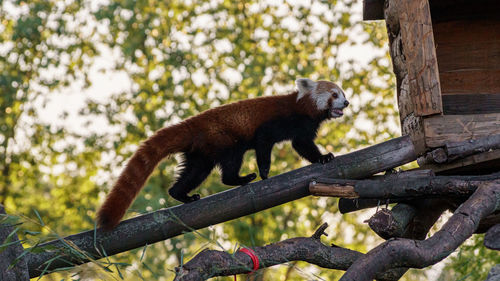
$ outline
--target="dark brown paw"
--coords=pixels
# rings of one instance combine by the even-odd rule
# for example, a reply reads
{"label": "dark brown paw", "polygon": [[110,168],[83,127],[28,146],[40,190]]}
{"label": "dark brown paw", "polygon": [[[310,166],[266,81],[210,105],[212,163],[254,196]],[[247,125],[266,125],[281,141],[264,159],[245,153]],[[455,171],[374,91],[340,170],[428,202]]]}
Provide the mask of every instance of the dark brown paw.
{"label": "dark brown paw", "polygon": [[200,200],[201,196],[199,194],[195,194],[191,196],[188,196],[188,197],[185,203],[188,203]]}
{"label": "dark brown paw", "polygon": [[324,164],[329,162],[334,159],[334,155],[331,153],[330,153],[320,156],[319,161],[319,163]]}
{"label": "dark brown paw", "polygon": [[261,178],[262,180],[263,178],[263,180],[268,178],[268,176],[269,170],[267,169],[265,170],[259,170],[259,174]]}
{"label": "dark brown paw", "polygon": [[245,182],[245,184],[250,182],[254,180],[257,176],[256,173],[252,173],[243,177]]}

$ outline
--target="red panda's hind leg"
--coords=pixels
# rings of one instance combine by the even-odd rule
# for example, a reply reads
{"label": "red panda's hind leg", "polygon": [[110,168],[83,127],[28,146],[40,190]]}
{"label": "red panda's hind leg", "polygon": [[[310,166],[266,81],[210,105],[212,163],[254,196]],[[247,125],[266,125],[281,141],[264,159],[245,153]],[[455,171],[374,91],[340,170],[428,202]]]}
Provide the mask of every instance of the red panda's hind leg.
{"label": "red panda's hind leg", "polygon": [[200,155],[186,154],[185,157],[185,161],[181,165],[183,166],[176,181],[173,186],[169,190],[169,194],[175,199],[184,203],[196,201],[200,199],[200,194],[195,194],[189,197],[188,193],[190,192],[200,185],[208,176],[211,172],[215,165],[213,161],[211,161]]}
{"label": "red panda's hind leg", "polygon": [[252,181],[256,178],[256,174],[252,173],[245,176],[239,176],[239,171],[241,167],[245,150],[241,148],[236,148],[229,151],[224,152],[219,162],[220,167],[222,171],[222,182],[226,185],[234,186],[243,185],[248,183]]}

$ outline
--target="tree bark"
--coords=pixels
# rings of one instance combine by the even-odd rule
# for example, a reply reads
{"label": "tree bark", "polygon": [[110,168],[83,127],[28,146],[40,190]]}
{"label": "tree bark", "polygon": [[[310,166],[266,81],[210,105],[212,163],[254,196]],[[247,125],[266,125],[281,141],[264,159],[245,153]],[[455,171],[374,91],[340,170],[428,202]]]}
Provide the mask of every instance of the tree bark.
{"label": "tree bark", "polygon": [[489,181],[500,178],[500,173],[482,176],[406,176],[407,172],[400,175],[391,175],[374,180],[349,180],[326,178],[319,178],[310,184],[310,194],[318,196],[345,197],[350,198],[375,199],[397,199],[445,197],[452,198],[466,198],[472,194],[482,182]]}
{"label": "tree bark", "polygon": [[390,238],[402,237],[406,231],[409,225],[415,216],[417,212],[416,208],[408,204],[398,204],[390,210],[386,208],[381,209],[371,217],[368,221],[370,228],[382,238],[386,240]]}
{"label": "tree bark", "polygon": [[439,262],[450,254],[468,238],[472,235],[477,228],[480,220],[500,208],[500,179],[495,181],[482,183],[481,185],[468,200],[457,209],[454,214],[442,228],[442,229],[429,238],[423,241],[418,241],[407,239],[392,239],[381,244],[359,259],[351,266],[340,280],[343,281],[355,281],[372,280],[377,272],[383,272],[394,267],[407,267],[422,268]]}
{"label": "tree bark", "polygon": [[[301,237],[289,239],[261,247],[253,247],[251,248],[259,259],[260,268],[264,268],[293,261],[304,261],[324,268],[333,269],[346,270],[354,261],[363,256],[362,253],[339,247],[334,245],[330,246],[324,245],[320,239],[321,235],[326,235],[324,231],[328,225],[325,223],[310,237]],[[203,250],[183,266],[176,269],[176,276],[174,281],[199,281],[218,276],[228,276],[238,274],[245,274],[251,272],[253,265],[251,258],[246,254],[239,252],[232,254],[223,251],[209,250]],[[393,277],[398,275],[398,268],[376,276],[376,280],[398,280]]]}
{"label": "tree bark", "polygon": [[497,224],[489,229],[486,233],[484,240],[484,246],[488,248],[494,250],[500,250],[500,224]]}
{"label": "tree bark", "polygon": [[13,226],[6,222],[7,218],[8,218],[3,206],[0,203],[0,276],[0,280],[15,280],[20,281],[25,280],[29,280],[28,267],[24,258],[19,258],[23,252],[23,248],[21,242],[20,242]]}
{"label": "tree bark", "polygon": [[112,255],[157,242],[191,231],[254,213],[288,202],[310,195],[308,188],[310,182],[315,178],[323,177],[350,178],[363,178],[401,165],[413,161],[416,157],[411,140],[407,136],[398,138],[351,153],[337,157],[326,165],[314,164],[264,180],[252,183],[207,197],[195,202],[157,211],[124,221],[113,230],[108,232],[91,230],[64,238],[68,243],[58,240],[38,245],[37,249],[49,247],[59,249],[36,254],[30,253],[26,255],[30,272],[30,277],[37,277],[45,267],[49,270],[85,263],[89,261],[89,257],[97,259],[107,255]]}
{"label": "tree bark", "polygon": [[443,148],[438,148],[427,153],[423,156],[418,158],[417,161],[420,165],[431,164],[438,163],[436,164],[448,163],[452,162],[456,160],[464,158],[474,154],[485,152],[491,150],[495,150],[500,149],[500,134],[497,134],[473,140],[469,140],[457,142],[452,142],[446,143]]}

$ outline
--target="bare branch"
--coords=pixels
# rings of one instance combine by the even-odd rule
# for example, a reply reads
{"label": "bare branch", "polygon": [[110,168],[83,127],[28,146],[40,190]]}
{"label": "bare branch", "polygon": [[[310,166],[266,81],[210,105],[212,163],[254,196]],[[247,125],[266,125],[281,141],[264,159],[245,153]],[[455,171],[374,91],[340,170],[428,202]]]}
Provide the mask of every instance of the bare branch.
{"label": "bare branch", "polygon": [[500,172],[495,174],[484,176],[415,176],[405,177],[404,174],[395,176],[391,175],[372,180],[347,180],[327,178],[319,178],[315,181],[311,183],[309,188],[312,195],[323,196],[341,197],[346,196],[350,198],[377,199],[398,199],[421,198],[428,198],[445,196],[453,198],[466,198],[472,194],[482,182],[489,181],[500,178]]}
{"label": "bare branch", "polygon": [[[104,254],[112,255],[157,242],[191,231],[254,213],[288,202],[304,197],[309,195],[308,185],[315,178],[319,177],[354,178],[363,178],[412,161],[416,159],[413,145],[409,137],[405,136],[387,141],[361,150],[337,157],[327,164],[314,164],[264,180],[255,182],[207,197],[192,203],[181,205],[147,214],[124,221],[114,229],[108,232],[91,230],[64,238],[69,243],[64,243],[60,239],[38,245],[37,248],[51,247],[51,249],[58,249],[35,254],[30,252],[26,256],[31,277],[37,277],[45,267],[50,271],[58,268],[85,263],[89,261],[89,257],[95,259],[102,258]],[[67,250],[69,244],[85,255],[72,255],[73,249]],[[50,261],[49,267],[44,263]]]}
{"label": "bare branch", "polygon": [[355,262],[340,280],[345,281],[347,280],[352,281],[372,280],[377,272],[383,272],[393,267],[407,267],[422,268],[436,263],[443,259],[449,255],[468,238],[472,235],[477,228],[481,219],[494,212],[500,205],[500,180],[483,183],[471,197],[455,211],[453,216],[449,220],[442,228],[430,238],[423,241],[419,241],[400,238],[392,239],[383,243]]}
{"label": "bare branch", "polygon": [[[305,261],[326,268],[333,269],[346,270],[352,263],[364,254],[336,246],[329,247],[322,243],[319,238],[321,236],[328,225],[325,223],[310,237],[303,237],[293,238],[261,247],[250,247],[259,258],[260,268],[264,268],[293,261]],[[173,281],[192,281],[205,280],[212,277],[219,276],[227,276],[237,274],[245,274],[250,272],[253,265],[251,258],[246,254],[239,252],[232,254],[222,251],[208,250],[204,250],[197,255],[187,263],[181,267],[176,269],[177,276]],[[397,280],[396,276],[400,276],[399,269],[395,269],[376,276],[377,280]]]}
{"label": "bare branch", "polygon": [[484,246],[488,248],[494,250],[500,250],[500,224],[497,224],[489,229],[486,233],[484,240]]}

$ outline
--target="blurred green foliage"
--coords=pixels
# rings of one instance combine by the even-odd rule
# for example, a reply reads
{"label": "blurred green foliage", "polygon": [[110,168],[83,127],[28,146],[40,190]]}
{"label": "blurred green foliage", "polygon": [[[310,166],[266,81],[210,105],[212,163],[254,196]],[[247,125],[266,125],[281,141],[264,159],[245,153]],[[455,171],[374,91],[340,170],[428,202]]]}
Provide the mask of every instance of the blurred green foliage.
{"label": "blurred green foliage", "polygon": [[[399,133],[393,75],[390,68],[385,27],[382,22],[360,22],[360,4],[352,0],[298,2],[294,1],[183,1],[131,0],[113,1],[60,1],[52,0],[4,1],[0,4],[0,198],[8,212],[24,217],[25,238],[52,239],[56,233],[62,236],[93,228],[95,212],[118,173],[139,143],[158,129],[221,104],[262,95],[285,93],[294,89],[293,81],[299,76],[340,82],[352,104],[345,117],[321,127],[317,142],[325,152],[343,153],[395,137]],[[339,216],[335,199],[310,197],[256,214],[115,256],[111,260],[131,265],[114,268],[110,275],[91,263],[69,272],[46,275],[42,280],[75,280],[88,278],[98,280],[170,280],[173,276],[173,268],[192,257],[204,247],[231,250],[237,245],[260,245],[292,237],[310,235],[323,222],[329,222],[329,242],[365,252],[379,241],[362,222],[366,214]],[[127,89],[100,99],[90,94],[81,107],[59,112],[58,118],[44,118],[53,97],[65,89],[73,89],[69,99],[79,100],[93,84],[91,69],[102,59],[111,59],[113,66],[103,72],[125,74]],[[174,180],[176,159],[170,158],[160,164],[129,211],[128,216],[178,204],[165,193]],[[336,280],[342,273],[299,262],[267,269],[250,278],[257,280]],[[271,176],[305,165],[286,142],[273,149]],[[198,190],[204,196],[228,189],[220,183],[218,172],[214,172]],[[246,154],[242,174],[257,171],[254,152]],[[67,121],[72,114],[87,122],[82,129]]]}

